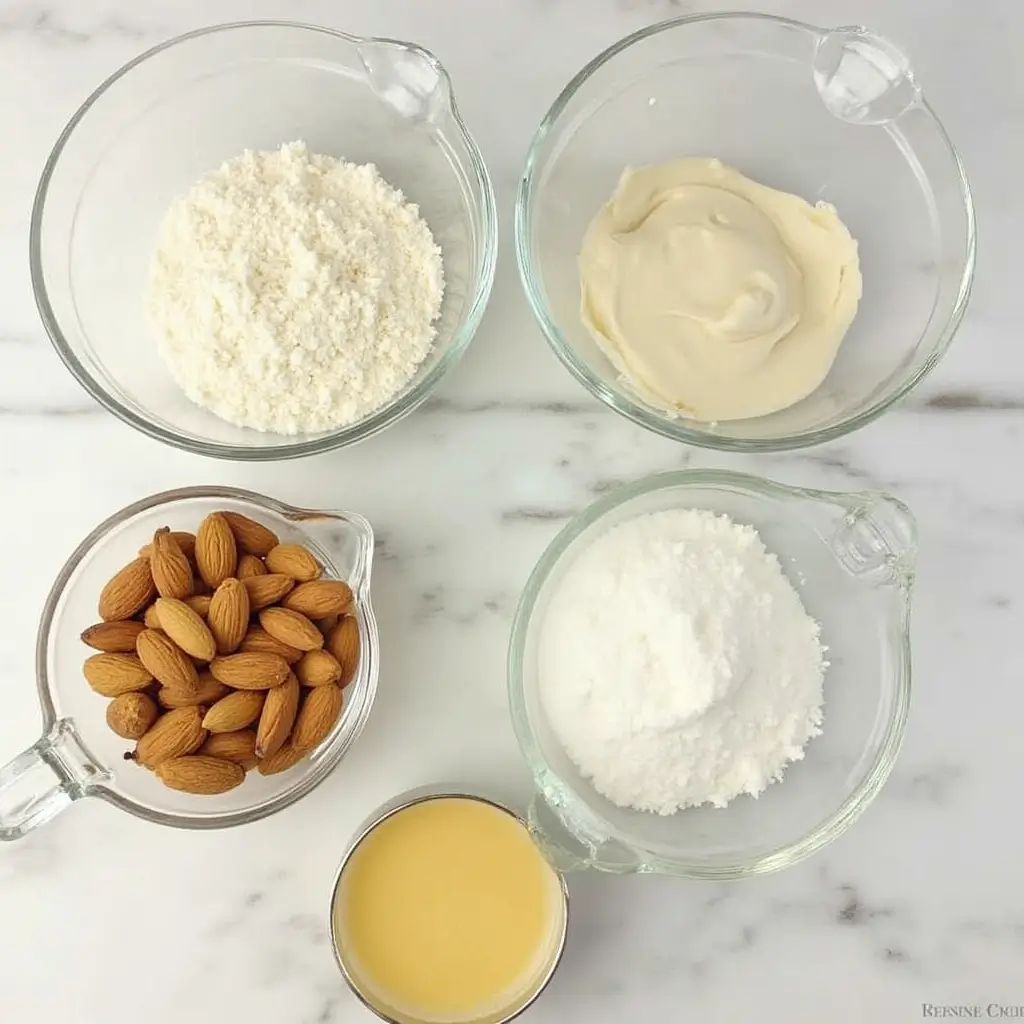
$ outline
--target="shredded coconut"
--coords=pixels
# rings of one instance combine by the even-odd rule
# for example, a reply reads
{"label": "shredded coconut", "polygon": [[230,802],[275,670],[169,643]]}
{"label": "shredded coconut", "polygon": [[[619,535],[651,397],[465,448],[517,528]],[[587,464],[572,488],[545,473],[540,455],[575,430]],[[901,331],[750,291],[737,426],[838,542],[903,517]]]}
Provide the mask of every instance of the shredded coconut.
{"label": "shredded coconut", "polygon": [[432,347],[443,291],[442,255],[417,207],[381,178],[376,168],[311,153],[302,142],[292,142],[270,152],[247,151],[208,174],[169,208],[162,225],[151,270],[147,307],[160,335],[160,351],[177,382],[192,400],[233,424],[285,434],[324,431],[353,423],[381,407],[408,384]]}
{"label": "shredded coconut", "polygon": [[613,527],[581,552],[553,592],[541,631],[538,666],[541,701],[553,731],[576,766],[599,792],[617,805],[665,814],[705,802],[720,807],[742,793],[756,796],[780,776],[788,763],[802,758],[806,742],[820,732],[824,657],[817,624],[807,613],[774,554],[767,551],[755,529],[703,510],[668,510],[638,517]]}

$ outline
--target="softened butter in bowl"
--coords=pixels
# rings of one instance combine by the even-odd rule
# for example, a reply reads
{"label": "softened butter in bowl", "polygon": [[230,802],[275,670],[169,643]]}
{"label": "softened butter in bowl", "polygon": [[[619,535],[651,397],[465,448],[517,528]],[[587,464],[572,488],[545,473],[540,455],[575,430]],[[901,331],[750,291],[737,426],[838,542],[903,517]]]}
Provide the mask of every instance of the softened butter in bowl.
{"label": "softened butter in bowl", "polygon": [[355,843],[341,867],[332,906],[332,932],[339,964],[353,991],[378,1015],[397,1024],[496,1024],[520,1013],[543,988],[556,966],[565,936],[567,899],[559,876],[536,847],[525,825],[507,809],[475,796],[445,794],[414,799],[377,818]]}

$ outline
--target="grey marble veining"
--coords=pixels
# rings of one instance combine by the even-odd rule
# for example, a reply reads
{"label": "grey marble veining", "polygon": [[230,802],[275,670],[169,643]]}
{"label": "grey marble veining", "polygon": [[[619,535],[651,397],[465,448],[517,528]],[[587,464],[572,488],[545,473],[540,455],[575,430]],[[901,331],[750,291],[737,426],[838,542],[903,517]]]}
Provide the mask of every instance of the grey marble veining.
{"label": "grey marble veining", "polygon": [[[888,785],[867,815],[822,854],[783,874],[728,885],[582,875],[571,879],[573,918],[566,958],[548,992],[523,1020],[617,1024],[624,1020],[894,1024],[921,1019],[921,1004],[1024,1004],[1024,820],[1020,814],[1019,757],[1024,698],[1018,637],[1024,600],[1024,350],[1019,341],[1024,302],[1017,269],[1024,218],[1020,192],[1023,6],[1000,0],[974,4],[825,0],[774,0],[765,9],[824,24],[863,22],[901,41],[911,53],[926,93],[961,149],[975,189],[981,240],[973,303],[956,342],[926,385],[876,424],[826,447],[769,456],[719,456],[647,434],[590,400],[549,353],[521,296],[511,249],[511,206],[529,136],[556,93],[584,62],[621,35],[662,17],[713,9],[705,0],[495,0],[383,0],[220,0],[214,13],[201,0],[0,2],[0,121],[9,144],[0,168],[5,200],[0,211],[0,482],[5,500],[0,562],[21,584],[0,590],[0,761],[35,741],[39,720],[32,677],[34,629],[50,582],[70,550],[99,520],[143,494],[175,486],[213,482],[248,487],[306,506],[351,507],[370,518],[377,533],[374,593],[384,652],[379,701],[364,735],[338,770],[306,800],[271,820],[224,833],[177,833],[137,821],[100,802],[82,802],[49,827],[0,851],[0,1019],[79,1024],[270,1022],[337,1024],[372,1020],[340,983],[326,933],[327,898],[339,856],[366,813],[403,788],[439,779],[464,779],[526,801],[530,785],[508,722],[504,689],[504,650],[518,595],[536,559],[567,519],[617,484],[666,468],[723,466],[816,488],[889,490],[912,506],[922,531],[913,625],[915,690],[906,743]],[[29,212],[39,172],[62,125],[97,82],[141,49],[205,22],[281,16],[422,42],[443,60],[498,189],[502,238],[498,276],[484,324],[463,363],[417,414],[359,448],[299,462],[254,466],[210,462],[158,446],[105,414],[71,379],[46,341],[34,307],[27,261]]]}

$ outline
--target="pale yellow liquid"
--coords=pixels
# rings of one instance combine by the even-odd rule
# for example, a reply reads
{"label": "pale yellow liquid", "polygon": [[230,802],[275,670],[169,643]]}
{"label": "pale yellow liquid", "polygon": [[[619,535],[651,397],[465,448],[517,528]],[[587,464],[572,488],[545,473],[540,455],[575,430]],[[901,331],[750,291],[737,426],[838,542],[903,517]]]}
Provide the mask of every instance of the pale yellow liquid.
{"label": "pale yellow liquid", "polygon": [[564,925],[565,906],[559,877],[539,852],[522,823],[505,811],[471,798],[443,797],[417,803],[386,818],[361,841],[345,867],[333,913],[340,957],[366,1000],[394,1019],[430,1022],[496,1021],[525,1003],[538,990],[556,955]]}

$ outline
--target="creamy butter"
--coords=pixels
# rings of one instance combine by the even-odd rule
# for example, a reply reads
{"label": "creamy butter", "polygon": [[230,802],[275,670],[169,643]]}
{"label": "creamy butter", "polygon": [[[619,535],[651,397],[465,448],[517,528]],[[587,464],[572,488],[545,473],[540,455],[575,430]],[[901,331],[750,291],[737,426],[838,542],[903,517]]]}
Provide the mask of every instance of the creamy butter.
{"label": "creamy butter", "polygon": [[709,421],[761,416],[787,407],[807,396],[824,380],[856,312],[862,289],[856,243],[830,204],[811,205],[800,197],[761,185],[716,159],[692,158],[625,171],[611,199],[601,208],[586,232],[580,254],[581,318],[605,354],[646,402],[676,414]]}

